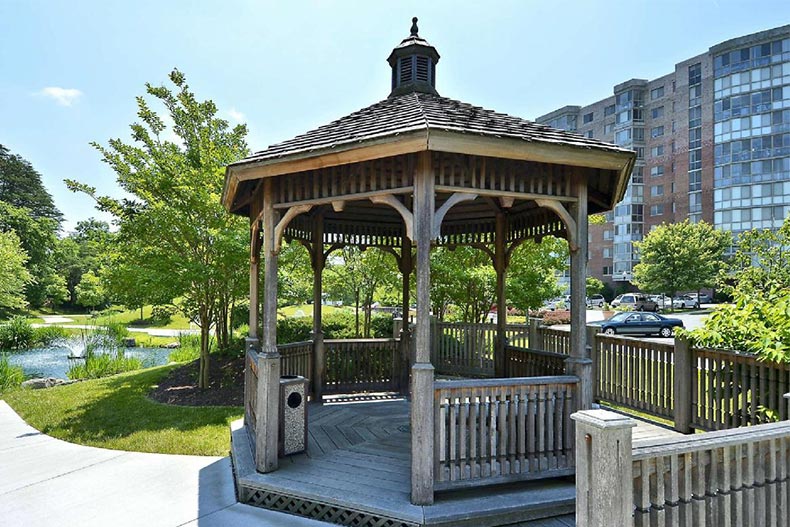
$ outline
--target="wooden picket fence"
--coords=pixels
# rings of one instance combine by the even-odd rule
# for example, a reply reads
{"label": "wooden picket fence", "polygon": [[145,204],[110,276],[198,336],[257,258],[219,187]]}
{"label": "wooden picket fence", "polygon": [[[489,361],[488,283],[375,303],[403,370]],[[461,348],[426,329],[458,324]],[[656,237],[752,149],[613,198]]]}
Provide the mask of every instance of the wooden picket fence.
{"label": "wooden picket fence", "polygon": [[324,387],[324,393],[353,393],[387,391],[398,391],[400,387],[400,366],[399,341],[395,339],[350,339],[346,340],[325,340],[326,369]]}
{"label": "wooden picket fence", "polygon": [[[431,361],[439,374],[454,375],[466,375],[478,377],[494,377],[494,357],[497,335],[497,324],[485,323],[437,322],[432,325],[431,346]],[[525,324],[510,324],[506,326],[505,336],[510,344],[517,346],[527,347],[529,326]]]}

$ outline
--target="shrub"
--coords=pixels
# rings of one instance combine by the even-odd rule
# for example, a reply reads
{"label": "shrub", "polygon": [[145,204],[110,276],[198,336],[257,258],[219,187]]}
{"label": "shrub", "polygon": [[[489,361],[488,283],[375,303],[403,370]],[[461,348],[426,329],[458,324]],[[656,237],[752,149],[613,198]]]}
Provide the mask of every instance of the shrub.
{"label": "shrub", "polygon": [[152,307],[151,318],[151,322],[156,325],[164,326],[170,323],[178,308],[170,303],[165,305],[157,305]]}
{"label": "shrub", "polygon": [[191,362],[199,358],[200,354],[199,343],[197,347],[190,346],[177,348],[171,351],[168,358],[169,362],[173,362],[182,363]]}
{"label": "shrub", "polygon": [[371,318],[371,333],[374,338],[391,338],[393,335],[393,319],[391,315],[378,315]]}
{"label": "shrub", "polygon": [[12,388],[18,387],[24,380],[25,376],[21,367],[11,365],[5,355],[0,354],[0,394]]}
{"label": "shrub", "polygon": [[23,316],[16,316],[1,325],[0,326],[0,349],[21,349],[29,347],[34,343],[34,329],[28,321]]}
{"label": "shrub", "polygon": [[543,317],[543,325],[550,326],[550,325],[569,324],[571,320],[570,311],[566,310],[558,310],[556,311],[550,311],[545,313]]}
{"label": "shrub", "polygon": [[312,317],[288,317],[290,318],[279,319],[277,323],[277,337],[278,343],[283,344],[305,341],[310,339],[310,335],[312,331]]}

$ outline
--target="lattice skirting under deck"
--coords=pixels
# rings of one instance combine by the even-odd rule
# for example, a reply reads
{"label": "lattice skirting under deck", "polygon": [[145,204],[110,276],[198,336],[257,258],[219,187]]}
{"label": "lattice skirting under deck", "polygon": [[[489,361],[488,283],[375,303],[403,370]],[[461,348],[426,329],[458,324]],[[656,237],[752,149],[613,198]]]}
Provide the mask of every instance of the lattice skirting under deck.
{"label": "lattice skirting under deck", "polygon": [[395,519],[383,517],[342,507],[322,503],[267,490],[255,489],[245,489],[244,502],[250,505],[297,515],[318,520],[351,527],[420,527],[415,523],[410,523]]}

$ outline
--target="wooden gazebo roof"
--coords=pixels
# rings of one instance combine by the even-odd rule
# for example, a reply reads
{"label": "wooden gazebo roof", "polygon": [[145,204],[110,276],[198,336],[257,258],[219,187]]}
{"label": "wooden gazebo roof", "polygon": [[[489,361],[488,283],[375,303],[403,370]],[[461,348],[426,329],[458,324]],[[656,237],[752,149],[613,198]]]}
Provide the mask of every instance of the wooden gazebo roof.
{"label": "wooden gazebo roof", "polygon": [[634,153],[614,145],[430,93],[413,92],[391,97],[286,141],[271,146],[229,166],[222,201],[231,212],[247,215],[246,197],[254,186],[254,180],[397,155],[429,150],[574,166],[598,169],[588,175],[591,194],[590,212],[609,210],[622,198],[633,163]]}

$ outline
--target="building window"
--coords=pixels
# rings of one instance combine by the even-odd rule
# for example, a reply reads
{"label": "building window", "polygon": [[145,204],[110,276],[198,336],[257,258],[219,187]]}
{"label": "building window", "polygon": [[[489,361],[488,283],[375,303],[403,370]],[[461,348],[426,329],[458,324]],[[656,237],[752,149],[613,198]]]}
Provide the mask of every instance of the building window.
{"label": "building window", "polygon": [[655,167],[651,167],[650,172],[651,177],[659,177],[664,175],[664,166],[653,166]]}
{"label": "building window", "polygon": [[[672,193],[674,194],[675,192],[675,182],[671,182],[670,186],[671,192]],[[674,211],[674,203],[673,205],[673,213]]]}
{"label": "building window", "polygon": [[611,276],[612,274],[612,266],[604,266],[602,270],[602,274],[605,276]]}
{"label": "building window", "polygon": [[650,91],[650,98],[651,100],[655,100],[659,98],[664,96],[664,86],[660,86],[660,87],[655,88]]}
{"label": "building window", "polygon": [[696,213],[701,212],[702,208],[702,196],[701,192],[694,192],[689,194],[689,213]]}
{"label": "building window", "polygon": [[593,130],[590,130],[584,133],[585,137],[589,138],[593,138]]}
{"label": "building window", "polygon": [[603,233],[603,239],[608,241],[613,239],[613,231],[611,230],[605,230]]}
{"label": "building window", "polygon": [[612,256],[612,252],[611,248],[607,248],[604,248],[602,252],[602,257],[605,258],[611,258]]}
{"label": "building window", "polygon": [[633,140],[636,141],[644,141],[644,128],[639,127],[635,127],[633,130]]}
{"label": "building window", "polygon": [[662,204],[654,204],[656,205],[651,205],[650,210],[650,216],[660,216],[664,214],[664,205]]}
{"label": "building window", "polygon": [[696,128],[689,130],[689,149],[694,149],[701,148],[702,134],[701,128]]}
{"label": "building window", "polygon": [[589,123],[593,121],[593,119],[594,113],[592,112],[589,113],[584,115],[583,118],[583,123]]}
{"label": "building window", "polygon": [[604,116],[607,116],[611,115],[615,113],[615,106],[613,103],[612,105],[606,106],[604,110]]}
{"label": "building window", "polygon": [[654,157],[658,157],[663,155],[664,153],[664,145],[657,145],[659,146],[652,147],[651,150],[651,156]]}
{"label": "building window", "polygon": [[615,143],[619,144],[623,144],[627,143],[631,141],[632,133],[632,129],[628,128],[623,130],[618,131],[615,135]]}
{"label": "building window", "polygon": [[664,113],[664,106],[659,106],[661,107],[653,108],[651,111],[651,116],[653,119],[657,119],[663,117]]}
{"label": "building window", "polygon": [[702,153],[701,149],[696,149],[689,152],[689,170],[697,170],[701,169],[702,161]]}
{"label": "building window", "polygon": [[695,85],[701,83],[701,63],[697,63],[689,67],[688,71],[689,73],[689,86]]}
{"label": "building window", "polygon": [[702,113],[701,106],[696,106],[689,109],[689,128],[693,128],[700,127],[701,123]]}
{"label": "building window", "polygon": [[664,186],[662,185],[655,185],[651,186],[651,195],[652,197],[663,196],[664,192]]}
{"label": "building window", "polygon": [[656,138],[664,135],[664,126],[662,125],[663,126],[658,126],[651,128],[651,137]]}
{"label": "building window", "polygon": [[604,132],[605,134],[609,134],[613,132],[614,127],[614,123],[609,123],[604,126]]}

